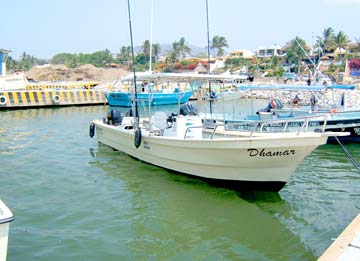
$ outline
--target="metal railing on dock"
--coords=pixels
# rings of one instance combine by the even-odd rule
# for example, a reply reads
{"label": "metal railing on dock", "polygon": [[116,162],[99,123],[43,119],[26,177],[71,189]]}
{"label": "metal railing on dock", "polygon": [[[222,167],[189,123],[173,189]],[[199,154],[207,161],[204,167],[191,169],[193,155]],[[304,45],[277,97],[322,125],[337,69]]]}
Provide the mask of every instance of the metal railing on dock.
{"label": "metal railing on dock", "polygon": [[83,81],[63,82],[50,82],[52,81],[47,82],[41,81],[43,82],[38,82],[28,83],[26,86],[26,90],[37,90],[58,89],[68,90],[77,89],[91,89],[100,83],[96,81],[87,82],[89,81]]}

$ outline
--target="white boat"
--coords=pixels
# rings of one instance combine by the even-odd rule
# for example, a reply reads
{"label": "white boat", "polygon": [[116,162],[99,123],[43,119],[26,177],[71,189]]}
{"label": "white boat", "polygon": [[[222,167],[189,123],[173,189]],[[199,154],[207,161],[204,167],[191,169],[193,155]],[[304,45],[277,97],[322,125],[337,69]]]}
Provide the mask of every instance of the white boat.
{"label": "white boat", "polygon": [[[111,125],[100,120],[93,121],[96,131],[98,141],[106,145],[145,162],[174,171],[206,179],[211,182],[215,182],[222,186],[278,191],[285,185],[291,174],[305,157],[320,145],[325,144],[329,135],[328,133],[303,132],[275,133],[259,133],[228,131],[217,129],[211,133],[203,128],[201,118],[194,116],[177,117],[175,124],[171,128],[166,127],[166,117],[161,117],[148,121],[144,119],[140,122],[141,136],[135,134],[134,122],[132,117],[124,117],[120,125]],[[155,124],[160,125],[165,128],[149,127]],[[138,144],[133,143],[138,140]]]}
{"label": "white boat", "polygon": [[[239,185],[243,187],[277,191],[283,187],[291,174],[304,158],[320,145],[325,144],[329,134],[322,132],[304,132],[302,128],[296,132],[271,133],[226,131],[223,125],[213,125],[208,129],[200,116],[189,114],[180,115],[181,111],[179,107],[179,115],[173,115],[169,117],[163,112],[157,112],[150,118],[141,118],[138,111],[137,88],[134,88],[133,111],[134,117],[121,117],[119,110],[111,110],[111,114],[102,120],[94,120],[90,125],[89,137],[93,137],[96,132],[98,141],[104,144],[145,162],[177,172],[190,175],[233,188]],[[225,82],[229,80],[235,80],[238,76],[233,75],[169,74],[162,74],[136,75],[135,69],[132,81],[135,86],[137,80],[158,81],[163,78],[172,81],[209,81],[208,93],[212,92],[210,81],[218,81]],[[131,40],[133,44],[132,37],[130,10],[130,5],[128,0],[129,23]],[[211,114],[212,101],[209,101]],[[210,49],[208,44],[208,54]]]}
{"label": "white boat", "polygon": [[4,202],[0,200],[0,261],[6,261],[8,243],[9,223],[14,220],[14,216],[10,209],[6,206]]}
{"label": "white boat", "polygon": [[285,185],[291,174],[306,156],[319,146],[326,143],[327,139],[330,135],[338,135],[337,133],[313,132],[307,132],[304,127],[295,132],[268,132],[246,131],[242,132],[225,130],[224,125],[215,125],[210,129],[203,125],[203,118],[195,115],[180,115],[169,118],[164,112],[157,112],[150,118],[121,117],[119,111],[113,110],[109,118],[102,120],[94,120],[90,126],[90,136],[97,134],[98,141],[104,144],[140,160],[170,170],[205,179],[223,186],[234,188],[245,188],[278,191]]}

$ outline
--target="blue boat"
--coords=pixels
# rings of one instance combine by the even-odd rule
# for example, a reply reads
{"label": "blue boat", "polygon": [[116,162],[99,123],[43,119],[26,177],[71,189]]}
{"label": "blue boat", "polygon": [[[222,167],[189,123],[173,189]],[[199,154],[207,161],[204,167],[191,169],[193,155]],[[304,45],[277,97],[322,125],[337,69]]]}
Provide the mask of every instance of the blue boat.
{"label": "blue boat", "polygon": [[[347,109],[345,105],[344,107],[345,99],[343,95],[342,97],[341,106],[325,108],[315,108],[316,98],[314,97],[313,106],[293,107],[284,108],[279,99],[271,100],[266,108],[258,111],[256,115],[249,115],[240,121],[254,122],[273,119],[293,119],[294,121],[289,128],[300,125],[303,120],[296,122],[297,119],[309,116],[317,116],[327,115],[327,120],[311,120],[309,127],[311,129],[319,129],[319,126],[326,124],[325,131],[342,132],[347,132],[351,134],[348,136],[337,137],[341,142],[351,142],[360,143],[360,108]],[[276,85],[238,85],[237,90],[279,90],[312,91],[320,91],[340,89],[345,90],[354,90],[356,86],[352,85],[333,84],[323,85],[303,85],[280,84]],[[226,123],[233,123],[238,121],[230,120]],[[328,142],[332,142],[335,140],[329,137]],[[310,104],[312,103],[310,98]]]}
{"label": "blue boat", "polygon": [[[190,73],[159,73],[146,72],[142,73],[138,73],[136,77],[137,83],[136,82],[137,94],[137,101],[142,105],[157,105],[182,104],[188,102],[194,91],[200,86],[210,81],[214,82],[220,80],[223,82],[227,81],[232,82],[244,79],[244,75],[214,75]],[[134,97],[134,93],[130,91],[132,87],[127,87],[118,91],[111,91],[106,93],[105,96],[110,106],[131,107],[135,99]],[[183,83],[187,84],[186,91],[182,91],[178,86],[174,88],[174,91],[170,91],[169,89],[157,90],[153,87],[158,83]],[[123,86],[133,86],[133,76],[131,74],[121,79]]]}
{"label": "blue boat", "polygon": [[[193,94],[193,90],[183,92],[174,92],[170,93],[162,92],[155,92],[137,93],[137,99],[140,104],[147,106],[149,105],[154,106],[161,105],[178,104],[178,103],[182,104],[188,102],[190,98]],[[129,92],[106,92],[105,96],[110,106],[131,107],[133,103],[134,98],[134,94]]]}

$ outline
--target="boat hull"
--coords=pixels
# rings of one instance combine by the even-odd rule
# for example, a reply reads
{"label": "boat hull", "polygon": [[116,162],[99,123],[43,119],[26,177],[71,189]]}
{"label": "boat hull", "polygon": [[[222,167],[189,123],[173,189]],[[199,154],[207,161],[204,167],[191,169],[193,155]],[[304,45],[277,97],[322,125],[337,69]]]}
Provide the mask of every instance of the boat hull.
{"label": "boat hull", "polygon": [[1,224],[0,225],[0,260],[6,260],[8,244],[9,225],[9,223],[3,223]]}
{"label": "boat hull", "polygon": [[12,222],[15,218],[13,214],[10,209],[6,206],[4,202],[0,200],[0,260],[6,260],[8,244],[8,238],[10,222]]}
{"label": "boat hull", "polygon": [[[338,137],[338,140],[343,143],[360,143],[360,124],[355,125],[357,126],[347,127],[340,127],[336,128],[326,129],[326,131],[341,132],[346,132],[351,133],[349,134],[351,135]],[[337,143],[337,140],[333,137],[329,137],[328,142],[329,143]]]}
{"label": "boat hull", "polygon": [[[154,106],[155,105],[167,105],[172,104],[185,103],[189,100],[193,93],[193,91],[187,91],[189,92],[171,93],[138,93],[137,95],[138,101],[142,104],[146,106],[150,105]],[[106,94],[106,98],[110,106],[128,107],[132,107],[132,101],[134,96],[132,93],[122,92],[110,92]]]}
{"label": "boat hull", "polygon": [[99,142],[125,153],[140,160],[163,168],[208,180],[213,183],[224,184],[228,187],[236,187],[252,189],[258,187],[262,190],[279,191],[287,181],[291,174],[305,157],[311,153],[318,146],[326,143],[327,137],[319,133],[313,133],[305,136],[297,136],[293,134],[282,134],[289,138],[277,136],[272,138],[268,136],[260,137],[229,138],[207,139],[182,139],[171,137],[143,135],[141,145],[137,150],[134,145],[134,130],[124,130],[121,126],[117,127],[105,124],[100,121],[94,121],[97,137]]}

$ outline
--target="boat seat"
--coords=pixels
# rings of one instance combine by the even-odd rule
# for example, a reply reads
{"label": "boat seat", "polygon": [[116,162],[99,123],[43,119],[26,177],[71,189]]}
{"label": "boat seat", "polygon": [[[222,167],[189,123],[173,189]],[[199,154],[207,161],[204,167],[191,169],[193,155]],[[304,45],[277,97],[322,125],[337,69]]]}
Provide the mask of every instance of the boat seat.
{"label": "boat seat", "polygon": [[268,120],[273,119],[274,113],[272,112],[259,112],[259,116],[260,120]]}
{"label": "boat seat", "polygon": [[161,111],[158,111],[154,113],[150,120],[150,129],[154,131],[155,134],[159,136],[163,135],[164,130],[167,128],[167,121],[168,117],[166,113]]}

